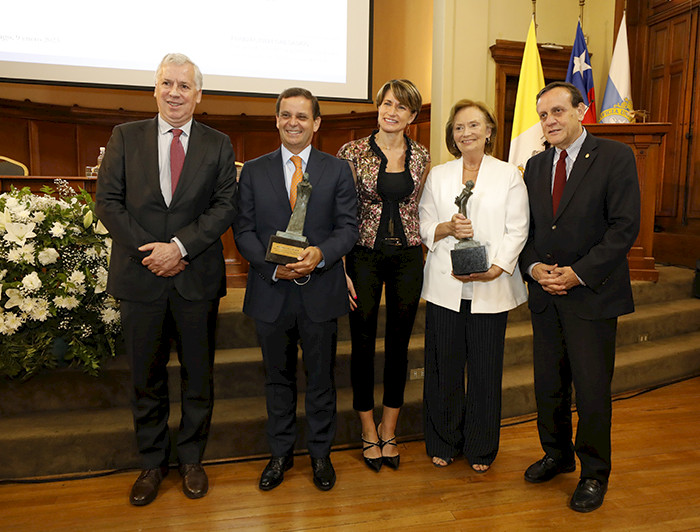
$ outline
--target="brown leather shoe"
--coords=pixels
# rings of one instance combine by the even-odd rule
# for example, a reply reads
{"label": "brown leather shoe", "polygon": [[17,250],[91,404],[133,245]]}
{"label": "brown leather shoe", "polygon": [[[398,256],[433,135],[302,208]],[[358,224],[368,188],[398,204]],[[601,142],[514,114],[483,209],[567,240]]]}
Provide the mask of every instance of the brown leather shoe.
{"label": "brown leather shoe", "polygon": [[195,499],[200,498],[206,495],[208,491],[208,478],[201,463],[194,464],[184,464],[180,465],[179,470],[182,477],[182,488],[184,493],[188,498]]}
{"label": "brown leather shoe", "polygon": [[156,498],[161,481],[168,473],[168,467],[159,467],[159,468],[143,470],[135,482],[132,488],[129,499],[131,504],[135,506],[144,506],[149,504]]}

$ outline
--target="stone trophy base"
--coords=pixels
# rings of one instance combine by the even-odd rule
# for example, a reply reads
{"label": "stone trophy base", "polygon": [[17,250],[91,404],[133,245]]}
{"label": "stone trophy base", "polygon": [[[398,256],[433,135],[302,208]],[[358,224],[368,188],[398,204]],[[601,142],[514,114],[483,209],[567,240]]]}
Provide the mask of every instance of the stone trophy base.
{"label": "stone trophy base", "polygon": [[278,231],[277,234],[270,237],[266,254],[265,261],[284,265],[289,263],[298,262],[298,257],[303,250],[310,245],[306,237],[292,233],[282,231]]}
{"label": "stone trophy base", "polygon": [[488,257],[485,246],[472,241],[473,245],[466,247],[462,247],[458,244],[456,248],[451,251],[452,268],[455,275],[467,275],[473,273],[480,273],[489,270]]}

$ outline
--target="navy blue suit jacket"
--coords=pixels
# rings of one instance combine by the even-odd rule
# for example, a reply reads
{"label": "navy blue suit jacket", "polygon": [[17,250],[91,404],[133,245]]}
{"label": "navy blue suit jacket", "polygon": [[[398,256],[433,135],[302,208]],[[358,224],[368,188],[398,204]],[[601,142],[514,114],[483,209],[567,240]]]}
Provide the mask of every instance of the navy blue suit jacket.
{"label": "navy blue suit jacket", "polygon": [[[312,187],[303,232],[311,245],[319,247],[323,255],[324,266],[313,271],[307,284],[299,287],[305,311],[312,321],[319,322],[331,320],[349,312],[349,306],[342,257],[350,251],[358,238],[357,216],[357,199],[353,178],[348,163],[312,148],[306,169]],[[236,244],[241,255],[250,263],[243,311],[255,319],[270,323],[277,319],[284,304],[291,281],[273,279],[276,264],[265,261],[269,237],[286,229],[292,212],[285,184],[281,149],[245,163],[239,181],[238,211],[233,227]]]}
{"label": "navy blue suit jacket", "polygon": [[551,148],[531,158],[526,165],[524,176],[528,191],[531,217],[529,237],[520,257],[521,270],[525,272],[530,265],[536,262],[571,267],[586,285],[573,287],[565,296],[554,296],[547,294],[536,281],[525,275],[529,288],[529,308],[534,312],[542,312],[553,297],[557,297],[582,319],[607,319],[634,311],[628,264],[626,257],[638,234],[640,222],[640,195],[634,154],[627,145],[614,141],[595,137],[588,133],[569,175],[557,213],[552,212],[551,185],[553,160],[555,149]]}

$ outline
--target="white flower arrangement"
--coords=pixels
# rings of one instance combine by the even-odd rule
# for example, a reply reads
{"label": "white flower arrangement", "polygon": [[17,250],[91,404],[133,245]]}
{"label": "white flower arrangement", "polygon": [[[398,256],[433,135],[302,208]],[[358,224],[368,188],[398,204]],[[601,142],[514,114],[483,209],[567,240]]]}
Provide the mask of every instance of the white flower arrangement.
{"label": "white flower arrangement", "polygon": [[45,368],[52,368],[69,364],[79,366],[91,374],[97,374],[102,362],[115,354],[115,343],[121,332],[117,301],[106,293],[107,272],[111,241],[105,227],[94,215],[94,201],[86,191],[75,192],[65,180],[56,180],[61,198],[52,197],[57,193],[47,187],[42,189],[43,195],[34,194],[27,188],[0,194],[0,375],[25,379]]}

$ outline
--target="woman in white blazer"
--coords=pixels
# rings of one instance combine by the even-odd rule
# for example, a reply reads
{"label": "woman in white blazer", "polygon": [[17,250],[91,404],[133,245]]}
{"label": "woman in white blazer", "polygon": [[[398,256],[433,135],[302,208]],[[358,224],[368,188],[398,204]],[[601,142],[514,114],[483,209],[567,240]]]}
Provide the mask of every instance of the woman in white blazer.
{"label": "woman in white blazer", "polygon": [[[517,167],[490,156],[496,132],[496,121],[485,104],[461,99],[452,108],[445,132],[448,149],[457,159],[435,167],[428,176],[419,208],[421,238],[428,250],[421,296],[427,301],[425,344],[424,414],[426,449],[436,466],[443,467],[450,464],[461,451],[475,471],[481,473],[487,471],[497,454],[500,434],[501,390],[505,334],[508,311],[526,301],[527,293],[518,265],[518,257],[528,236],[529,214],[527,190]],[[473,238],[486,247],[490,267],[486,272],[456,277],[452,274],[451,251],[461,238]],[[469,180],[474,182],[473,195],[469,198],[466,217],[460,214],[455,200]],[[468,381],[465,394],[464,374],[467,364]]]}

